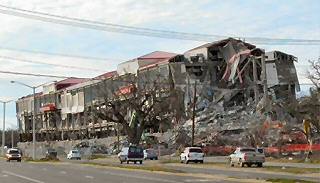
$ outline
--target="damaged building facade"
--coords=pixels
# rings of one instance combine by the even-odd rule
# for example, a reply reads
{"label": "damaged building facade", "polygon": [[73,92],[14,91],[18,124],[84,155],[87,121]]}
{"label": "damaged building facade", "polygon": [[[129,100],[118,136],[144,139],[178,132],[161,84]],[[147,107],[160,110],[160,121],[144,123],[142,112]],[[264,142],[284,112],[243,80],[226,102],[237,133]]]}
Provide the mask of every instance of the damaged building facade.
{"label": "damaged building facade", "polygon": [[[272,99],[288,99],[295,96],[295,91],[299,91],[299,84],[294,63],[298,59],[291,55],[278,51],[266,52],[253,45],[233,38],[229,38],[200,46],[180,54],[157,51],[119,64],[117,70],[106,73],[96,77],[87,79],[71,78],[45,86],[42,92],[36,94],[34,102],[32,94],[21,98],[16,101],[16,109],[20,133],[20,142],[32,141],[32,133],[33,103],[36,103],[36,140],[41,141],[75,139],[102,138],[116,135],[117,133],[124,134],[124,131],[111,121],[102,120],[93,114],[98,102],[102,100],[98,93],[100,82],[110,83],[122,93],[130,92],[130,85],[122,81],[125,76],[129,74],[139,78],[139,82],[159,74],[171,81],[171,88],[182,91],[184,114],[184,119],[179,123],[181,132],[185,130],[190,138],[190,127],[193,109],[196,111],[196,127],[199,141],[208,138],[208,128],[216,129],[220,131],[240,129],[245,124],[229,123],[240,119],[235,114],[238,108],[248,108],[249,104],[254,108],[247,109],[247,113],[259,110],[266,110]],[[149,132],[158,132],[160,127],[156,126]],[[209,140],[214,138],[214,134],[209,133]],[[217,122],[224,118],[224,122]],[[229,115],[230,119],[225,117]]]}

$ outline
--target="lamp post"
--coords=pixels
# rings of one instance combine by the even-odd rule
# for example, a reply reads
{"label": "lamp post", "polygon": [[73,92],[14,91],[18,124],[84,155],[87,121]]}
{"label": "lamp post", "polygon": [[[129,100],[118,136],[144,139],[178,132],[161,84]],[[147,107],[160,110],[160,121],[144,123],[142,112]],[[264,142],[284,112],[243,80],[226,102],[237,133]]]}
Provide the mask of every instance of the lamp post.
{"label": "lamp post", "polygon": [[[44,83],[40,85],[36,86],[32,86],[25,84],[21,82],[15,81],[11,81],[11,83],[17,83],[33,89],[33,113],[32,128],[33,144],[33,150],[32,157],[35,161],[35,151],[36,141],[35,130],[36,110],[35,92],[35,89],[44,85],[52,82],[52,81]],[[54,82],[56,82],[55,80]]]}
{"label": "lamp post", "polygon": [[5,137],[5,115],[6,107],[6,103],[10,102],[13,100],[6,101],[2,101],[0,100],[1,103],[3,103],[3,123],[2,138],[2,147],[1,145],[2,149],[2,155],[4,155],[4,151]]}

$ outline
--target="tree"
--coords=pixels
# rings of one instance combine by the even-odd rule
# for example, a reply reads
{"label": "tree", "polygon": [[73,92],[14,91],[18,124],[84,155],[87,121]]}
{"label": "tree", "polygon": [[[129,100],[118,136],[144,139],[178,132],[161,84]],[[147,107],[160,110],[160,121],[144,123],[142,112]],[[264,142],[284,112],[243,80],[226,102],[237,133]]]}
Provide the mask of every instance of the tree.
{"label": "tree", "polygon": [[310,79],[310,80],[314,85],[315,86],[317,91],[320,92],[320,58],[319,56],[318,61],[313,61],[309,60],[308,62],[310,63],[310,69],[309,69],[306,71],[308,79]]}
{"label": "tree", "polygon": [[97,93],[100,98],[97,109],[95,112],[99,119],[121,124],[125,132],[128,137],[129,143],[138,144],[142,135],[146,129],[161,130],[165,130],[172,127],[172,120],[174,116],[179,118],[178,114],[182,114],[182,104],[181,93],[172,87],[172,81],[167,77],[162,76],[157,72],[151,72],[138,73],[138,75],[128,74],[114,78],[108,79],[101,82],[97,87]]}

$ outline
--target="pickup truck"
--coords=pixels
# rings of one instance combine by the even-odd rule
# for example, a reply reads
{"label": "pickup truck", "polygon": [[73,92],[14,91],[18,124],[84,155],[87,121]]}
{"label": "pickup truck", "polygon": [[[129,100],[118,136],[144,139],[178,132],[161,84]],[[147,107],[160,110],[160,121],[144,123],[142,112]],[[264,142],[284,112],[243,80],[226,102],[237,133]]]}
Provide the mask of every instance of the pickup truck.
{"label": "pickup truck", "polygon": [[259,167],[263,167],[262,166],[265,161],[265,155],[261,153],[260,153],[254,148],[250,148],[238,147],[234,152],[234,153],[229,156],[229,162],[231,166],[234,166],[235,163],[241,165],[239,166],[244,167],[245,163],[248,167],[251,167],[252,164],[256,164],[258,168]]}

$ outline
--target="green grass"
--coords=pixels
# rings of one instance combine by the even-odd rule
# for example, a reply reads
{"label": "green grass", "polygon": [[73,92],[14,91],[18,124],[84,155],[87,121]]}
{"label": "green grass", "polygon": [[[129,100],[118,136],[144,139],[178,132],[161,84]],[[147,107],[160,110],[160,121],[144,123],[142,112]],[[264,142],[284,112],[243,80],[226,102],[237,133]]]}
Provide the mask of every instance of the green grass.
{"label": "green grass", "polygon": [[107,167],[113,167],[129,169],[134,169],[150,171],[158,171],[174,173],[185,173],[184,171],[171,169],[165,168],[160,165],[150,166],[144,166],[126,165],[119,165],[103,163],[84,162],[83,162],[78,164],[85,164],[98,166]]}
{"label": "green grass", "polygon": [[265,166],[261,168],[258,169],[264,170],[278,172],[283,172],[295,174],[304,174],[319,173],[320,175],[320,169],[318,168],[304,168],[290,167],[286,167],[284,168],[276,166]]}
{"label": "green grass", "polygon": [[274,183],[279,183],[277,182],[284,183],[317,183],[313,181],[300,180],[294,179],[278,178],[268,178],[270,179],[266,179],[266,181]]}
{"label": "green grass", "polygon": [[106,158],[106,156],[100,155],[91,155],[90,159],[93,160],[95,159]]}
{"label": "green grass", "polygon": [[[291,167],[287,167],[283,168],[278,166],[264,166],[260,168],[252,167],[253,168],[245,167],[243,168],[245,169],[256,169],[264,171],[264,170],[268,171],[277,172],[282,172],[296,174],[306,174],[319,173],[320,175],[320,169],[318,168],[303,168]],[[197,164],[193,163],[191,164],[198,165],[219,165],[224,167],[228,167],[231,166],[227,163],[223,162],[204,162],[203,164],[199,163]],[[160,161],[160,162],[165,164],[174,163],[180,163],[180,161],[178,160],[170,160],[172,161],[167,160]],[[236,168],[240,168],[242,167],[238,167]]]}
{"label": "green grass", "polygon": [[280,162],[289,163],[287,162],[292,163],[300,163],[315,164],[320,164],[320,159],[311,159],[307,161],[304,161],[300,159],[295,159],[291,160],[284,158],[277,158],[270,157],[266,158],[266,161],[271,162]]}
{"label": "green grass", "polygon": [[[199,165],[214,165],[229,164],[225,162],[208,162],[204,161],[204,163],[198,163],[190,162],[190,164]],[[159,160],[159,163],[165,164],[176,163],[181,163],[180,160]]]}

